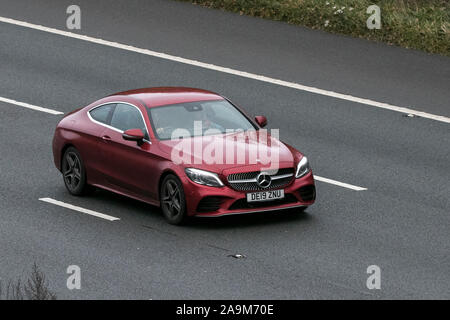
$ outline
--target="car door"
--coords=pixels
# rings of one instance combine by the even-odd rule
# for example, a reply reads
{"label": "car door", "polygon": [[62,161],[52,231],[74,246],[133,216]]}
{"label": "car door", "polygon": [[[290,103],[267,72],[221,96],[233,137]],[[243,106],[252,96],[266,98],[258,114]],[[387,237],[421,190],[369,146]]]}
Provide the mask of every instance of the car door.
{"label": "car door", "polygon": [[[108,171],[107,178],[109,184],[118,191],[123,192],[129,195],[139,197],[149,197],[154,198],[156,195],[149,194],[150,190],[150,184],[155,183],[155,179],[153,158],[151,154],[151,143],[149,139],[148,129],[141,111],[137,106],[126,103],[117,103],[112,113],[109,127],[106,127],[102,134],[104,159],[104,164]],[[123,139],[123,132],[130,129],[141,129],[146,137],[143,144],[139,145],[134,141],[128,141]]]}

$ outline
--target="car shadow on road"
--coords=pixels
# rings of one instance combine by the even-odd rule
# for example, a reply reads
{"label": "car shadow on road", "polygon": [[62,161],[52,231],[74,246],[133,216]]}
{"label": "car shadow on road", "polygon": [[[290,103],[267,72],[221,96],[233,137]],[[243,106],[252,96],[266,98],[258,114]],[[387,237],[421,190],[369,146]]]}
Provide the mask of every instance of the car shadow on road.
{"label": "car shadow on road", "polygon": [[186,222],[185,226],[195,229],[217,229],[240,228],[248,228],[267,225],[277,225],[299,223],[305,223],[310,222],[313,218],[307,211],[301,212],[300,210],[291,209],[287,210],[284,210],[265,212],[241,214],[210,218],[208,217],[192,217]]}

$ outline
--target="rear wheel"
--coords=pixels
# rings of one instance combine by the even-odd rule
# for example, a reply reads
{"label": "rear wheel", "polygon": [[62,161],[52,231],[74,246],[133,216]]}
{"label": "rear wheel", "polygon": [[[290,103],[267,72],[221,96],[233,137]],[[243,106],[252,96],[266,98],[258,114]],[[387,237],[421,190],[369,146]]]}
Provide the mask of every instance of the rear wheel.
{"label": "rear wheel", "polygon": [[63,156],[62,165],[62,170],[64,182],[67,189],[71,194],[77,196],[85,194],[89,190],[86,180],[86,174],[84,164],[79,153],[77,149],[73,147],[69,147],[65,152]]}
{"label": "rear wheel", "polygon": [[165,177],[161,185],[160,194],[161,209],[162,209],[165,219],[171,224],[177,225],[181,224],[185,221],[186,217],[186,204],[184,192],[182,184],[180,180],[174,175],[170,174]]}

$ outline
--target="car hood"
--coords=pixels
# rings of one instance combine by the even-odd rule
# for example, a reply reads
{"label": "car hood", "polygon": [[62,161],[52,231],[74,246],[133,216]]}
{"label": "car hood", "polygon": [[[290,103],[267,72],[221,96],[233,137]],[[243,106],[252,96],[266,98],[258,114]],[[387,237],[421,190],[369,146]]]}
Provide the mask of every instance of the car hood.
{"label": "car hood", "polygon": [[227,174],[235,172],[242,172],[242,167],[247,167],[245,171],[253,171],[268,170],[289,167],[293,167],[296,160],[295,149],[286,145],[276,138],[258,131],[249,132],[186,138],[179,140],[166,140],[160,141],[160,149],[169,156],[171,160],[186,167],[192,167],[219,173]]}

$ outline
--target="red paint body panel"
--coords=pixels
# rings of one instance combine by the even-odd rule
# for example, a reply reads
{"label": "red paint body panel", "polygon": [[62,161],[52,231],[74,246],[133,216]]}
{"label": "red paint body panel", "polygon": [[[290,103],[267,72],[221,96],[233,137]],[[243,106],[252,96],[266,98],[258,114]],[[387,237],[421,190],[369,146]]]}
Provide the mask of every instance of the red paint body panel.
{"label": "red paint body panel", "polygon": [[[186,198],[188,215],[211,216],[282,209],[292,207],[313,205],[314,199],[304,202],[298,190],[305,186],[314,186],[314,180],[311,172],[299,179],[294,178],[284,189],[285,194],[293,195],[295,200],[287,204],[273,205],[268,203],[266,207],[239,209],[229,209],[238,200],[246,198],[246,192],[233,189],[227,181],[227,176],[232,173],[254,172],[265,168],[261,165],[249,164],[215,164],[177,165],[171,159],[171,153],[176,141],[166,140],[160,141],[156,138],[146,109],[157,106],[188,102],[225,99],[219,95],[205,90],[186,88],[169,88],[165,87],[133,90],[109,96],[65,116],[56,128],[53,140],[53,154],[56,167],[61,171],[61,158],[67,146],[73,146],[79,151],[86,168],[87,183],[155,205],[159,205],[159,186],[162,176],[168,173],[176,174],[182,182]],[[124,140],[120,131],[93,121],[88,115],[88,111],[102,104],[120,102],[132,104],[142,112],[150,139],[139,145],[134,141]],[[270,136],[267,145],[261,147],[270,149],[275,144],[280,148],[280,168],[294,168],[303,156],[300,152]],[[225,185],[219,188],[206,186],[195,183],[188,178],[184,171],[186,167],[192,167],[217,173]],[[198,212],[197,208],[202,198],[216,195],[222,200],[219,208],[211,212]],[[246,141],[236,142],[235,146],[239,153],[251,154],[252,146],[259,142],[250,139]],[[210,137],[220,142],[225,135]],[[192,157],[198,156],[193,152]],[[193,142],[197,138],[191,138]]]}
{"label": "red paint body panel", "polygon": [[148,88],[125,91],[114,94],[113,97],[120,96],[126,96],[133,99],[141,101],[146,104],[146,106],[150,108],[165,105],[183,103],[187,102],[200,101],[223,99],[223,97],[215,93],[206,90],[191,88],[167,87],[160,87],[156,88]]}

